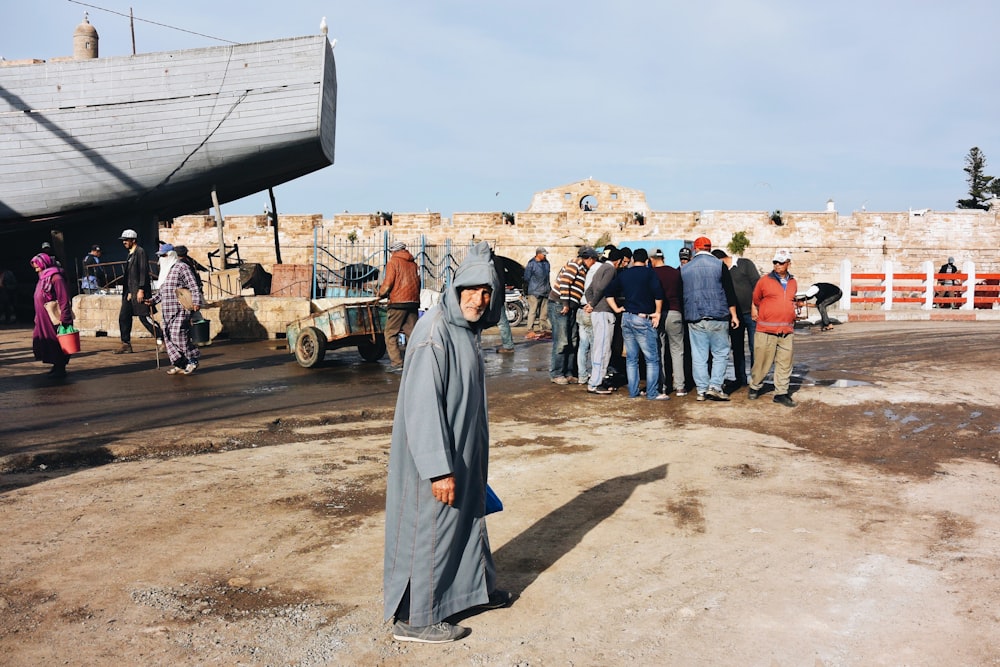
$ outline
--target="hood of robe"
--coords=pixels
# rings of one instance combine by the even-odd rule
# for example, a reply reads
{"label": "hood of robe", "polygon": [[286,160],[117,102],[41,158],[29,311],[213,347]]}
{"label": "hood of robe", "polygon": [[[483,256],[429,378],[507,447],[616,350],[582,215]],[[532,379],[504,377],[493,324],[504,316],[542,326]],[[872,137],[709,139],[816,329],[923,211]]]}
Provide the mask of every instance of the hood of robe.
{"label": "hood of robe", "polygon": [[[495,325],[499,321],[501,309],[504,305],[504,291],[492,258],[492,252],[488,243],[484,241],[476,244],[469,251],[465,259],[456,272],[449,289],[444,290],[441,305],[447,319],[451,324],[471,329],[478,332]],[[473,286],[489,285],[492,289],[490,306],[477,322],[470,322],[464,317],[460,305],[459,289]]]}

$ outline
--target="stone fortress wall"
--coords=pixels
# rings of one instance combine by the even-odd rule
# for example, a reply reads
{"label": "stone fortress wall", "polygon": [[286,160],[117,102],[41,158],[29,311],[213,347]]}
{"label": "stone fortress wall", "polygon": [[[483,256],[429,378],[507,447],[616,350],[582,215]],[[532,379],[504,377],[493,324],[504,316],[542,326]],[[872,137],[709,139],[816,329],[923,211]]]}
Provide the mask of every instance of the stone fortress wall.
{"label": "stone fortress wall", "polygon": [[[975,262],[977,273],[1000,273],[1000,232],[996,212],[973,210],[941,211],[856,212],[844,216],[835,210],[809,212],[782,211],[782,225],[770,221],[770,211],[653,211],[641,191],[589,179],[536,193],[526,211],[516,212],[511,220],[502,212],[454,213],[449,220],[438,213],[393,213],[390,222],[379,214],[339,214],[328,220],[319,215],[280,215],[279,231],[283,264],[311,265],[314,231],[317,227],[325,234],[346,237],[352,233],[362,238],[387,232],[404,241],[424,236],[428,243],[490,241],[498,253],[524,264],[532,257],[537,246],[546,247],[553,267],[561,266],[583,244],[617,243],[624,239],[682,239],[690,241],[701,235],[711,238],[716,247],[724,248],[735,232],[745,232],[751,244],[744,254],[761,268],[768,268],[775,248],[788,248],[793,254],[792,270],[803,284],[819,281],[840,283],[840,262],[850,258],[855,272],[880,272],[886,260],[892,260],[897,271],[920,272],[922,263],[929,260],[936,269],[952,255],[960,269],[967,260]],[[242,260],[259,264],[272,273],[275,260],[273,229],[267,216],[226,216],[224,228],[226,244],[238,243]],[[207,253],[219,247],[214,217],[197,215],[177,218],[161,225],[160,238],[166,242],[188,245],[194,258],[208,266]]]}

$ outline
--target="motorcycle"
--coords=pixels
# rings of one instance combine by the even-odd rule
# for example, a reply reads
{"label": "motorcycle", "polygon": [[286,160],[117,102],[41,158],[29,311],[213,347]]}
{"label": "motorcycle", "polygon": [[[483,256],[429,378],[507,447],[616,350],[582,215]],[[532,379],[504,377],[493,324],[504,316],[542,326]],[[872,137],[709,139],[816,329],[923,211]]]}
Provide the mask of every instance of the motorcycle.
{"label": "motorcycle", "polygon": [[506,316],[511,327],[519,326],[526,321],[528,309],[528,304],[521,290],[508,286],[505,289],[505,308]]}

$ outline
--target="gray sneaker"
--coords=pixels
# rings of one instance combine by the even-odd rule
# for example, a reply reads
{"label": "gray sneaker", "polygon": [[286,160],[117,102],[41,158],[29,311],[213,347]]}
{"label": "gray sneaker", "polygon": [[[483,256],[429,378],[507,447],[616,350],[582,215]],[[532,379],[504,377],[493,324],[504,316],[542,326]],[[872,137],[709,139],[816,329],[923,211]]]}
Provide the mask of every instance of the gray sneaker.
{"label": "gray sneaker", "polygon": [[730,397],[726,394],[721,389],[714,387],[710,387],[705,393],[706,398],[715,401],[730,401]]}
{"label": "gray sneaker", "polygon": [[423,643],[446,643],[455,641],[466,636],[470,632],[467,628],[444,621],[428,626],[416,627],[402,621],[396,621],[393,626],[392,637],[398,641],[407,641]]}

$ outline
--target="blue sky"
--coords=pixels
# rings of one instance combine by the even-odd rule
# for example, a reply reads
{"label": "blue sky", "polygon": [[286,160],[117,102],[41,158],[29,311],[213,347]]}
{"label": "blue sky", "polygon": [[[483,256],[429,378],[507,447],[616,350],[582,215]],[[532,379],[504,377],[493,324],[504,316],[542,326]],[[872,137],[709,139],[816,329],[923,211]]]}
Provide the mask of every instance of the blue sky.
{"label": "blue sky", "polygon": [[[962,169],[969,149],[976,145],[987,155],[987,173],[1000,175],[1000,90],[992,76],[1000,55],[1000,2],[960,0],[803,2],[799,0],[597,1],[356,0],[352,2],[193,0],[95,0],[92,4],[136,17],[242,43],[317,33],[321,17],[326,16],[336,48],[339,91],[335,165],[275,189],[280,213],[411,212],[523,211],[535,192],[590,177],[644,191],[652,210],[823,210],[830,197],[841,211],[951,210],[968,189]],[[86,10],[99,33],[101,56],[131,54],[129,19],[65,0],[7,3],[0,27],[0,55],[10,60],[71,54],[73,31]],[[221,44],[208,38],[137,21],[137,51],[146,52]],[[223,206],[224,214],[261,213],[267,201],[266,192]]]}

